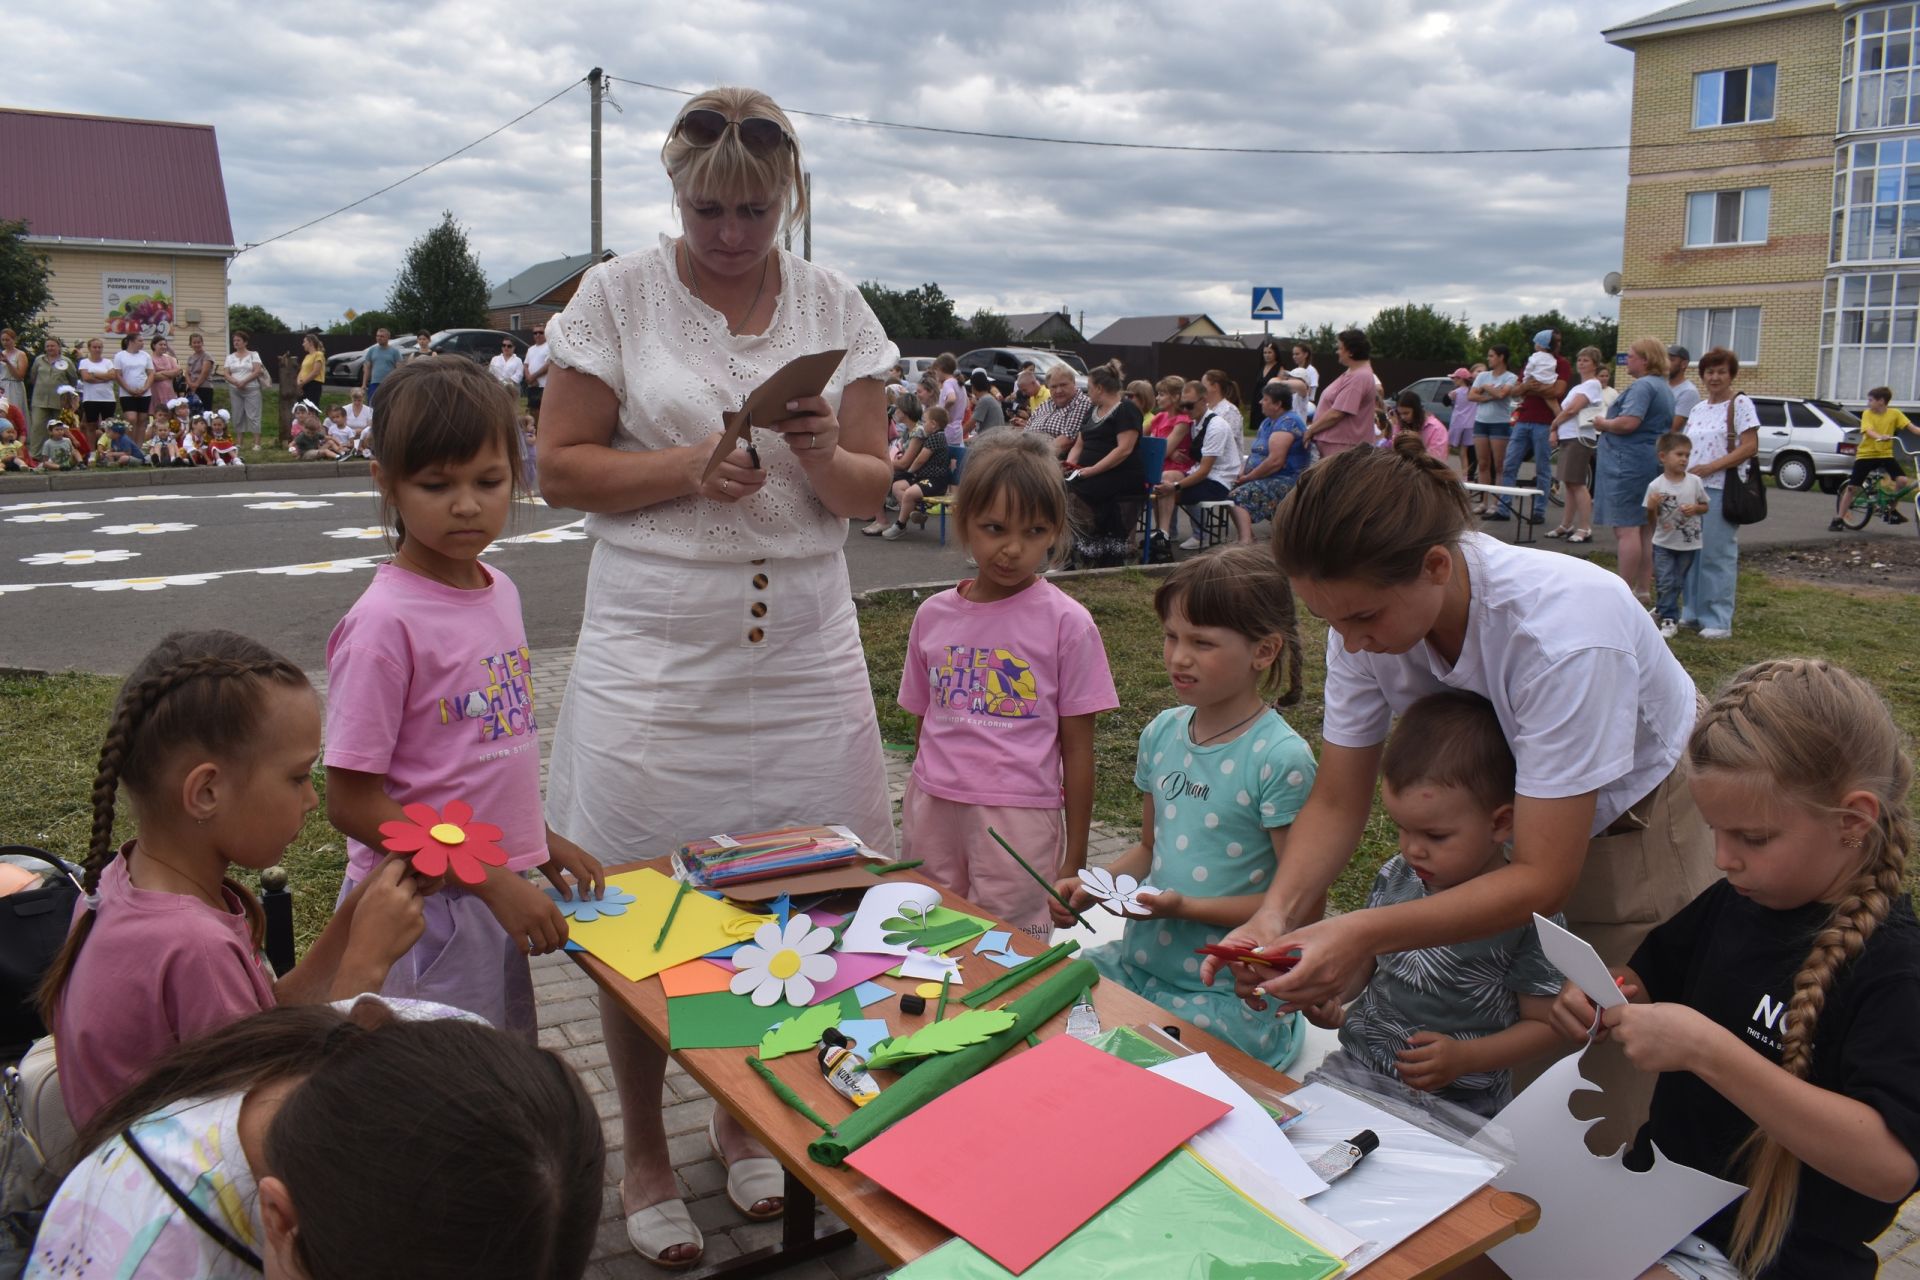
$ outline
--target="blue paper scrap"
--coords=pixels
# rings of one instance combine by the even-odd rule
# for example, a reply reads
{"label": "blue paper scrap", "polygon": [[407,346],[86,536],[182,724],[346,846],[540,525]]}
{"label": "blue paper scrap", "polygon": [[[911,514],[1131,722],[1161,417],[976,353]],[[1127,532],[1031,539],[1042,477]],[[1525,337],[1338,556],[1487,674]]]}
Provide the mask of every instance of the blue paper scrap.
{"label": "blue paper scrap", "polygon": [[975,954],[985,955],[990,953],[1005,952],[1010,949],[1011,935],[1009,931],[995,930],[984,934],[977,943],[974,949]]}
{"label": "blue paper scrap", "polygon": [[1010,969],[1024,963],[1031,958],[1011,952],[991,952],[985,954],[984,958],[1004,968]]}
{"label": "blue paper scrap", "polygon": [[883,1019],[847,1019],[839,1024],[838,1030],[853,1043],[856,1052],[863,1057],[869,1057],[878,1043],[889,1037],[890,1033],[887,1022]]}
{"label": "blue paper scrap", "polygon": [[859,984],[855,989],[855,995],[862,1009],[897,995],[896,991],[882,984],[869,981]]}

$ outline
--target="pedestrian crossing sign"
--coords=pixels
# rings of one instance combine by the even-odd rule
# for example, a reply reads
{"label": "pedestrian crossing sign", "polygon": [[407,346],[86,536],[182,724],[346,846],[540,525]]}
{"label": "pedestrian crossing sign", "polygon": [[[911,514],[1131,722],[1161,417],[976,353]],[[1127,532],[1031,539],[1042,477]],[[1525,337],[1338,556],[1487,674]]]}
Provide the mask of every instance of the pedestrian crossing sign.
{"label": "pedestrian crossing sign", "polygon": [[1277,286],[1266,286],[1253,288],[1251,318],[1257,320],[1278,320],[1284,318],[1284,290]]}

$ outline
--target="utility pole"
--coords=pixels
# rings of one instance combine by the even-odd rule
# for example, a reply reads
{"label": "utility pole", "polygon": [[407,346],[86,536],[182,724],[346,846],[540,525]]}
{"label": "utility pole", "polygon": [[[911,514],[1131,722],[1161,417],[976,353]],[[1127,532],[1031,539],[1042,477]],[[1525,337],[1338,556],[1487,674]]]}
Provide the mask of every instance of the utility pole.
{"label": "utility pole", "polygon": [[605,80],[602,68],[596,67],[589,72],[590,99],[590,242],[593,259],[598,262],[603,249],[602,216],[602,100],[605,90]]}
{"label": "utility pole", "polygon": [[806,200],[806,214],[804,219],[802,256],[804,260],[811,261],[813,243],[812,230],[812,196],[811,173],[807,172],[802,175],[803,189]]}

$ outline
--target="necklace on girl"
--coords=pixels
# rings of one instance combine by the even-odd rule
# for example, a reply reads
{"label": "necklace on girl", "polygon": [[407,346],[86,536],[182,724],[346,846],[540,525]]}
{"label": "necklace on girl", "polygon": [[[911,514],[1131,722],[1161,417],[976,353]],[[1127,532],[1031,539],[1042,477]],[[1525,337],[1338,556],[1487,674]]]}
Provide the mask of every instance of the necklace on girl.
{"label": "necklace on girl", "polygon": [[1225,729],[1194,741],[1194,745],[1203,746],[1224,738],[1247,725],[1263,713],[1267,708],[1264,704],[1248,716]]}

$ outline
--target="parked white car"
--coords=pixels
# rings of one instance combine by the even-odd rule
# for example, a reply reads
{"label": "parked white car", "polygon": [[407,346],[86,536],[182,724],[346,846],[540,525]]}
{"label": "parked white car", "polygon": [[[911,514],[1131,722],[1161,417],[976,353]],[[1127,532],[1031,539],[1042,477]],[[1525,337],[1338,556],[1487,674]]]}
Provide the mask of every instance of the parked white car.
{"label": "parked white car", "polygon": [[1806,491],[1817,483],[1823,492],[1836,493],[1853,465],[1860,437],[1859,420],[1852,412],[1831,401],[1760,395],[1751,398],[1760,422],[1758,460],[1783,490]]}

